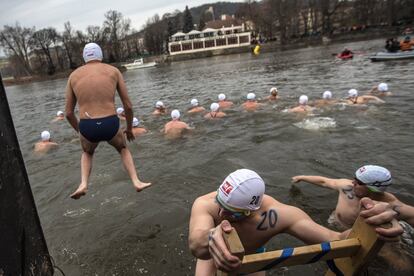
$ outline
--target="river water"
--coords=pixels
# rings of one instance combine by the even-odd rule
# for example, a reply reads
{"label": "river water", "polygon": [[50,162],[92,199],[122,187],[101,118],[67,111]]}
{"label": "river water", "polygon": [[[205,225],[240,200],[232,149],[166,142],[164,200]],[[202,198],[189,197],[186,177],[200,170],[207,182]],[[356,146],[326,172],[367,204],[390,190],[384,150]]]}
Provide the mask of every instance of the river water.
{"label": "river water", "polygon": [[[68,198],[80,182],[80,160],[81,150],[75,134],[66,121],[51,123],[57,111],[64,109],[64,91],[66,79],[10,87],[6,89],[17,133],[43,228],[50,252],[58,266],[68,275],[193,275],[195,263],[187,244],[190,209],[195,198],[216,189],[228,173],[240,168],[249,168],[258,172],[266,182],[266,193],[283,202],[303,208],[316,221],[324,225],[337,200],[336,192],[303,183],[292,186],[290,178],[298,174],[313,174],[334,177],[352,177],[355,170],[363,164],[377,164],[387,167],[393,173],[394,183],[390,190],[407,203],[414,204],[413,186],[414,132],[414,60],[372,63],[366,56],[382,48],[383,40],[349,43],[350,48],[360,52],[353,60],[339,61],[331,55],[341,50],[344,45],[321,46],[281,52],[266,53],[256,56],[247,53],[180,62],[158,68],[130,71],[124,73],[135,113],[150,132],[129,145],[142,180],[154,182],[153,187],[141,193],[135,192],[115,150],[107,144],[101,144],[96,151],[88,194],[77,201]],[[184,112],[189,106],[190,99],[196,97],[207,109],[221,92],[237,104],[223,121],[206,122],[201,116],[182,115],[182,119],[196,128],[192,133],[178,140],[166,140],[159,131],[169,118],[154,118],[151,114],[155,101],[162,100],[170,109],[177,108]],[[319,98],[322,92],[329,89],[335,98],[344,98],[351,87],[364,93],[377,83],[386,81],[394,95],[385,99],[387,103],[359,108],[339,105],[329,110],[317,111],[315,115],[304,118],[283,112],[285,108],[295,106],[300,94],[307,94],[311,100]],[[281,100],[254,113],[243,112],[239,107],[248,92],[254,92],[260,98],[267,97],[272,86],[277,86]],[[40,157],[33,154],[33,146],[44,129],[50,130],[53,139],[60,144],[58,149]],[[297,275],[323,275],[326,267],[323,263],[276,270],[270,274]],[[267,245],[270,250],[302,244],[293,238],[281,234]]]}

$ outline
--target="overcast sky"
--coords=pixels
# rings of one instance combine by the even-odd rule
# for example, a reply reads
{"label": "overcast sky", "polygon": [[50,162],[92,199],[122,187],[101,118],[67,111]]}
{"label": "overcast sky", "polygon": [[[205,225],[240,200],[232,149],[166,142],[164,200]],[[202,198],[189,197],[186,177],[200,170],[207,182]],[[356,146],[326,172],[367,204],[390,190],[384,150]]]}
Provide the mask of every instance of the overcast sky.
{"label": "overcast sky", "polygon": [[[147,20],[157,13],[161,16],[165,13],[172,12],[177,9],[183,11],[188,4],[189,8],[198,6],[202,4],[218,2],[218,0],[195,0],[191,1],[171,0],[0,0],[0,29],[5,25],[13,25],[18,21],[22,26],[29,27],[35,26],[37,30],[46,27],[55,27],[58,31],[62,31],[64,22],[69,21],[75,29],[84,31],[88,25],[97,25],[101,26],[104,20],[104,14],[109,10],[116,10],[122,13],[126,17],[131,19],[132,27],[137,30],[140,30]],[[224,0],[230,2],[243,2],[243,0]]]}

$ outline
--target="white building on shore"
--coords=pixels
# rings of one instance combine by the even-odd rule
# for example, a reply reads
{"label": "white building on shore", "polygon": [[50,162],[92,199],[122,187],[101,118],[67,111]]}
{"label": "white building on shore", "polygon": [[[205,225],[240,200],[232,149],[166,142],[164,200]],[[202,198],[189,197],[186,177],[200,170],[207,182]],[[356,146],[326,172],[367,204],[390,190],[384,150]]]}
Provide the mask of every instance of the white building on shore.
{"label": "white building on shore", "polygon": [[209,51],[233,48],[250,46],[251,40],[251,32],[246,30],[244,24],[237,26],[232,25],[228,27],[222,27],[217,29],[213,28],[207,28],[202,31],[193,30],[188,33],[177,32],[177,33],[171,36],[168,45],[168,49],[171,56],[175,55],[186,54]]}

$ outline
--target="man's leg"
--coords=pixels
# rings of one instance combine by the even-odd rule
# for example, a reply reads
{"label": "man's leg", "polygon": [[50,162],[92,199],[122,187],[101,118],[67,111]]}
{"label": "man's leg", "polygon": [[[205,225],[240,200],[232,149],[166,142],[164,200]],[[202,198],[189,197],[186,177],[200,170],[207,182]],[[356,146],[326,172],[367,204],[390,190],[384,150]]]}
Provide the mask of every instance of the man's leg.
{"label": "man's leg", "polygon": [[93,155],[96,148],[99,143],[92,143],[90,142],[85,138],[81,135],[80,134],[81,147],[82,145],[83,152],[81,158],[81,182],[77,190],[73,193],[72,193],[70,197],[74,199],[78,199],[82,196],[86,194],[88,186],[88,180],[91,172]]}
{"label": "man's leg", "polygon": [[148,187],[152,184],[151,183],[147,183],[141,182],[138,178],[138,177],[132,156],[129,150],[126,146],[126,141],[122,130],[120,128],[118,132],[108,143],[115,147],[117,151],[121,154],[121,157],[123,164],[129,175],[137,192],[139,192]]}

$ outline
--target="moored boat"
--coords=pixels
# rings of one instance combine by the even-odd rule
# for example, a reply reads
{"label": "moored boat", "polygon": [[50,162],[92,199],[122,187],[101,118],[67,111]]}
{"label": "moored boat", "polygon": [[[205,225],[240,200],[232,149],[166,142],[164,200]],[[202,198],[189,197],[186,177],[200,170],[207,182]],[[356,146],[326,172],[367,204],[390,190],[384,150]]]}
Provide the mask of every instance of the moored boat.
{"label": "moored boat", "polygon": [[123,66],[128,70],[144,68],[153,67],[157,65],[157,63],[155,62],[144,63],[143,58],[139,58],[141,59],[134,60],[134,62],[132,63],[124,64]]}
{"label": "moored boat", "polygon": [[374,55],[370,56],[371,61],[379,61],[394,60],[407,59],[414,58],[414,51],[401,51],[397,52],[379,52]]}

